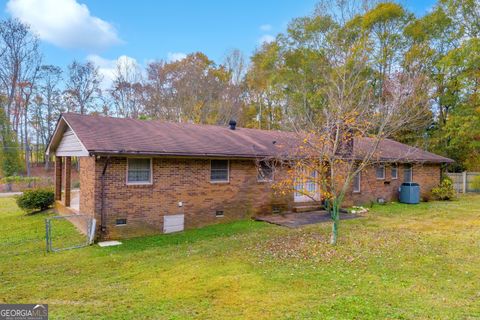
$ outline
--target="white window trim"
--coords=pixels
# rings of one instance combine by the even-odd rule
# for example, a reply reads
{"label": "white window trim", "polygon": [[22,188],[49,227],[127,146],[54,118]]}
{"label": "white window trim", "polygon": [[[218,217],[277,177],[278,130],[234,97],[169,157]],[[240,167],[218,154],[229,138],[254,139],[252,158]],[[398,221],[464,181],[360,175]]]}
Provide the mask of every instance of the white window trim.
{"label": "white window trim", "polygon": [[[130,186],[141,185],[152,185],[153,183],[153,160],[152,158],[136,157],[127,157],[126,174],[126,185],[132,185]],[[128,181],[129,161],[131,159],[149,159],[150,161],[150,181],[146,182],[130,182]]]}
{"label": "white window trim", "polygon": [[353,193],[361,193],[361,171],[360,171],[357,173],[358,177],[358,190],[355,189],[355,185],[353,185],[353,189],[352,187]]}
{"label": "white window trim", "polygon": [[[398,178],[398,170],[399,168],[397,164],[393,165],[391,167],[391,179],[393,180],[397,180]],[[392,174],[393,171],[392,171],[395,167],[396,170],[395,171],[396,173],[395,178]]]}
{"label": "white window trim", "polygon": [[[385,180],[386,176],[386,169],[385,165],[377,165],[375,168],[375,175],[377,180]],[[377,171],[378,167],[379,167],[382,166],[383,168],[383,177],[380,177],[380,179],[377,175]]]}
{"label": "white window trim", "polygon": [[414,181],[413,178],[413,164],[405,164],[404,167],[404,181],[405,179],[405,171],[408,167],[410,170],[410,178],[408,182],[412,182]]}
{"label": "white window trim", "polygon": [[[213,184],[225,184],[230,182],[230,160],[226,159],[211,159],[210,162],[210,173],[209,171],[210,179],[210,183]],[[212,160],[220,160],[227,161],[227,180],[211,180],[212,164]]]}
{"label": "white window trim", "polygon": [[260,164],[257,168],[257,182],[262,183],[266,183],[274,181],[275,175],[275,169],[276,168],[272,167],[272,175],[271,179],[259,179],[261,166]]}

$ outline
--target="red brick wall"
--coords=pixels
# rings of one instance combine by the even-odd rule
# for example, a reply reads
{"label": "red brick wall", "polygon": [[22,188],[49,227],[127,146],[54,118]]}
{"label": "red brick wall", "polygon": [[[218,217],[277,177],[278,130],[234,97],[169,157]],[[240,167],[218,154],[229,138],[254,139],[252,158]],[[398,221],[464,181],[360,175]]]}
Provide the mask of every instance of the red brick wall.
{"label": "red brick wall", "polygon": [[[361,189],[360,193],[353,193],[353,186],[346,196],[344,206],[368,204],[372,201],[376,202],[378,198],[383,198],[389,201],[398,201],[398,190],[401,184],[404,180],[404,165],[398,165],[398,179],[392,179],[390,166],[386,166],[385,180],[380,180],[376,178],[375,169],[374,167],[369,167],[363,170],[361,174]],[[421,196],[428,196],[432,188],[439,184],[441,176],[441,168],[439,164],[426,164],[422,165],[418,164],[413,166],[413,181],[420,184],[421,192]]]}
{"label": "red brick wall", "polygon": [[[163,215],[185,214],[185,229],[216,223],[246,218],[253,215],[271,213],[272,204],[285,201],[274,198],[270,183],[258,182],[256,166],[254,160],[230,160],[230,181],[226,183],[210,183],[210,159],[189,159],[153,158],[153,183],[149,185],[126,185],[127,162],[125,158],[110,158],[105,177],[104,206],[107,219],[108,238],[118,238],[160,233],[163,229]],[[91,178],[93,170],[92,165],[93,157],[81,163],[81,174],[82,178],[81,187],[81,210],[93,212],[95,206],[98,223],[100,225],[100,196],[101,174],[105,158],[96,161],[96,184],[92,183]],[[121,218],[127,219],[127,225],[121,226],[116,226],[116,220]],[[224,218],[216,217],[216,210],[224,211]],[[96,191],[95,204],[93,206],[93,198],[92,190]],[[183,207],[177,205],[181,200]],[[91,177],[85,179],[86,174]]]}
{"label": "red brick wall", "polygon": [[[272,205],[286,207],[290,207],[293,201],[293,193],[281,199],[273,194],[270,183],[258,182],[256,166],[254,160],[230,160],[230,181],[226,183],[210,183],[210,159],[153,158],[153,183],[149,185],[126,185],[127,158],[112,157],[108,165],[105,177],[104,208],[107,219],[107,238],[121,238],[160,233],[163,231],[163,215],[185,214],[185,229],[193,228],[211,224],[245,218],[255,215],[271,213]],[[94,215],[97,219],[97,225],[100,226],[101,194],[101,175],[106,158],[87,157],[81,159],[80,168],[81,189],[80,208],[82,213]],[[374,168],[367,169],[362,173],[361,184],[361,192],[357,194],[350,191],[346,196],[344,205],[365,204],[382,197],[389,201],[397,199],[397,190],[403,179],[403,166],[398,166],[398,180],[391,180],[390,169],[387,165],[385,180],[376,180]],[[440,165],[425,165],[413,167],[413,180],[421,184],[422,194],[428,193],[432,187],[438,184],[440,179]],[[116,219],[127,219],[127,225],[116,227]],[[220,218],[215,215],[217,210],[224,211],[224,217]],[[179,200],[183,203],[183,207],[178,207]]]}
{"label": "red brick wall", "polygon": [[95,202],[95,198],[94,196],[97,189],[96,188],[95,161],[95,157],[80,157],[80,171],[79,176],[81,192],[80,193],[80,207],[79,209],[82,214],[92,215],[93,217]]}

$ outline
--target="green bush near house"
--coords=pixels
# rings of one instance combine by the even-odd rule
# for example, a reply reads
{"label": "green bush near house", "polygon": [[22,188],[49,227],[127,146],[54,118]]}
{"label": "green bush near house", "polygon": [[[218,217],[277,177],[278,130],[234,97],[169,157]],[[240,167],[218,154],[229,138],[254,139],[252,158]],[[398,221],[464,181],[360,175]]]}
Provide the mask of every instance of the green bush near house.
{"label": "green bush near house", "polygon": [[439,200],[452,200],[456,197],[456,193],[451,179],[447,177],[448,178],[444,178],[438,186],[432,189],[431,193],[434,199]]}
{"label": "green bush near house", "polygon": [[34,189],[25,191],[22,195],[17,197],[16,201],[18,206],[22,209],[27,212],[31,212],[37,210],[43,211],[49,208],[54,202],[54,192],[49,189]]}

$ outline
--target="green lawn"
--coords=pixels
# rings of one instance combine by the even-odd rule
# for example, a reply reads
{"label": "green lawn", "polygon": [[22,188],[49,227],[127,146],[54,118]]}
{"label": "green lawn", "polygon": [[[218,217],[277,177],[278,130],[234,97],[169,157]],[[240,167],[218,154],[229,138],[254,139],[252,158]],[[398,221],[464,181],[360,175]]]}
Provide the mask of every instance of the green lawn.
{"label": "green lawn", "polygon": [[45,213],[27,217],[17,208],[13,199],[0,198],[0,303],[48,303],[52,319],[285,319],[480,319],[480,196],[468,196],[452,202],[431,202],[413,206],[397,204],[375,207],[365,218],[341,222],[339,246],[328,246],[329,223],[293,230],[258,222],[246,221],[214,226],[173,235],[164,235],[127,240],[121,247],[101,248],[97,246],[49,254],[44,253]]}

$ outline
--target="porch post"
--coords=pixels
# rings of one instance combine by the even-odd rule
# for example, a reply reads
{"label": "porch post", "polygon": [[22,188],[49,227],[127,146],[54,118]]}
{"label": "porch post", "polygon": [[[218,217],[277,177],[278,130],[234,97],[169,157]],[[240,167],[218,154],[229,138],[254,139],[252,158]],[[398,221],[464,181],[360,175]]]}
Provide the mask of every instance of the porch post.
{"label": "porch post", "polygon": [[65,158],[65,203],[64,203],[66,207],[70,207],[71,193],[71,157],[69,156]]}
{"label": "porch post", "polygon": [[55,160],[55,200],[61,200],[62,184],[62,157],[56,155]]}

